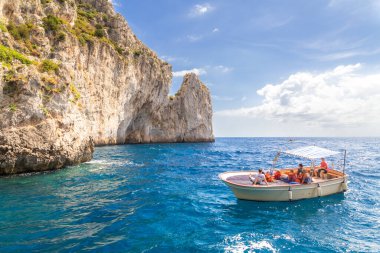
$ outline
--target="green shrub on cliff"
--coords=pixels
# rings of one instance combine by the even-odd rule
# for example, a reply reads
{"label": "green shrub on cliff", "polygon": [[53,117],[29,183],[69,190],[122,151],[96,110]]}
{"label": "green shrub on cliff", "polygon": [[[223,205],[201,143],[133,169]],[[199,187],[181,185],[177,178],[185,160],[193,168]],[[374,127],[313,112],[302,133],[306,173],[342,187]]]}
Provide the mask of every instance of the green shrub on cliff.
{"label": "green shrub on cliff", "polygon": [[90,4],[82,3],[78,5],[77,15],[84,17],[89,20],[93,20],[94,19],[100,15],[99,12]]}
{"label": "green shrub on cliff", "polygon": [[59,68],[59,65],[53,61],[48,59],[46,59],[42,61],[40,65],[40,70],[43,72],[58,72]]}
{"label": "green shrub on cliff", "polygon": [[97,16],[97,12],[95,11],[87,11],[79,9],[78,8],[78,12],[77,12],[79,16],[81,16],[91,20],[95,18]]}
{"label": "green shrub on cliff", "polygon": [[79,92],[74,84],[70,83],[69,86],[70,91],[74,97],[74,101],[76,101],[80,99],[81,97],[81,96],[80,92]]}
{"label": "green shrub on cliff", "polygon": [[90,43],[89,44],[93,43],[94,39],[91,35],[87,34],[84,33],[84,34],[79,35],[78,37],[79,43],[80,41],[81,45],[85,45],[86,43]]}
{"label": "green shrub on cliff", "polygon": [[18,73],[12,69],[11,69],[4,74],[2,78],[4,82],[3,93],[4,95],[12,97],[16,95],[20,90],[22,86],[26,84],[28,80],[27,76]]}
{"label": "green shrub on cliff", "polygon": [[103,29],[96,29],[95,33],[94,34],[96,37],[101,38],[105,36],[105,33]]}
{"label": "green shrub on cliff", "polygon": [[46,117],[50,116],[50,114],[48,108],[47,109],[44,105],[40,105],[39,107],[40,109]]}
{"label": "green shrub on cliff", "polygon": [[114,43],[114,47],[115,49],[120,55],[124,53],[124,49],[119,46],[118,45]]}
{"label": "green shrub on cliff", "polygon": [[73,28],[76,35],[78,36],[84,33],[91,35],[94,35],[96,29],[95,28],[87,19],[78,16],[78,17],[75,22],[75,24]]}
{"label": "green shrub on cliff", "polygon": [[69,32],[75,36],[76,36],[81,45],[92,44],[97,41],[107,44],[111,46],[122,56],[124,52],[124,49],[120,47],[117,43],[113,41],[107,36],[105,23],[106,25],[110,18],[107,14],[100,12],[90,4],[86,3],[79,3],[77,6],[77,18],[73,27],[68,29]]}
{"label": "green shrub on cliff", "polygon": [[8,24],[7,29],[10,34],[15,38],[13,39],[19,40],[23,39],[24,40],[29,40],[31,31],[34,27],[34,25],[30,23],[26,24],[22,24],[16,25],[12,22]]}
{"label": "green shrub on cliff", "polygon": [[0,45],[0,61],[3,62],[11,64],[14,60],[17,60],[22,63],[28,65],[32,63],[32,61],[25,56],[15,50],[12,49],[2,45]]}
{"label": "green shrub on cliff", "polygon": [[12,103],[9,105],[9,111],[14,112],[18,109],[17,108],[16,104]]}
{"label": "green shrub on cliff", "polygon": [[8,31],[5,24],[1,21],[0,22],[0,30],[3,32],[7,32]]}
{"label": "green shrub on cliff", "polygon": [[54,31],[54,32],[59,30],[61,25],[62,25],[63,21],[59,18],[55,16],[51,15],[47,15],[49,16],[45,17],[42,19],[43,23],[43,27],[44,27],[46,31]]}
{"label": "green shrub on cliff", "polygon": [[133,56],[136,58],[142,55],[143,53],[143,51],[138,49],[134,50],[133,51]]}
{"label": "green shrub on cliff", "polygon": [[55,86],[58,85],[58,81],[55,76],[43,76],[41,79],[44,83]]}
{"label": "green shrub on cliff", "polygon": [[55,37],[58,42],[62,42],[65,41],[66,37],[66,33],[65,33],[61,31],[62,32],[60,32],[55,36],[57,37]]}
{"label": "green shrub on cliff", "polygon": [[14,80],[16,75],[16,72],[12,69],[10,70],[5,74],[3,76],[3,81],[8,82],[10,82]]}
{"label": "green shrub on cliff", "polygon": [[105,37],[105,32],[103,26],[99,24],[96,24],[95,27],[96,29],[94,35],[99,38],[101,38]]}

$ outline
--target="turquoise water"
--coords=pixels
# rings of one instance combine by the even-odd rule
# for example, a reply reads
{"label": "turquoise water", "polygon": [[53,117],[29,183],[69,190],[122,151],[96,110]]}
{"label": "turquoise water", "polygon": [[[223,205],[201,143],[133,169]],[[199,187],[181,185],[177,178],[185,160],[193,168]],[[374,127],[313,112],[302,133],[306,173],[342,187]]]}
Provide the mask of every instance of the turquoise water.
{"label": "turquoise water", "polygon": [[[113,146],[97,148],[92,162],[54,172],[39,174],[0,178],[0,252],[75,252],[79,251],[98,252],[380,252],[380,173],[380,139],[299,139],[289,144],[285,138],[218,138],[215,143],[191,144],[166,144]],[[217,177],[218,173],[231,170],[243,170],[269,167],[278,147],[285,144],[290,148],[310,144],[316,144],[333,149],[348,148],[348,172],[350,176],[350,190],[346,193],[316,199],[282,203],[264,203],[237,200],[232,193]],[[287,166],[307,162],[283,156],[278,165]],[[342,162],[337,157],[335,165]]]}

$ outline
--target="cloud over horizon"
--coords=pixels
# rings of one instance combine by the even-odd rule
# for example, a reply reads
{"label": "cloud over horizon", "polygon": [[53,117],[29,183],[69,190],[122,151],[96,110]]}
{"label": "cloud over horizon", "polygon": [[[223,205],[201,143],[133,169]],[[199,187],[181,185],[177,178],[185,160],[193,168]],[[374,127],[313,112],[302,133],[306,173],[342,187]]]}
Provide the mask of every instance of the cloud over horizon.
{"label": "cloud over horizon", "polygon": [[261,118],[283,122],[301,122],[324,127],[349,126],[356,126],[380,123],[380,119],[378,115],[380,114],[380,74],[362,74],[358,73],[361,68],[361,64],[345,65],[339,66],[332,70],[317,74],[308,72],[300,72],[290,75],[284,82],[277,84],[267,84],[262,89],[257,90],[257,94],[263,98],[262,103],[258,106],[227,110],[216,112],[216,115],[235,117],[248,117]]}
{"label": "cloud over horizon", "polygon": [[173,77],[182,77],[188,73],[195,73],[197,75],[203,75],[207,73],[205,69],[201,68],[192,68],[194,69],[187,70],[177,71],[173,72]]}
{"label": "cloud over horizon", "polygon": [[205,15],[207,13],[211,12],[214,8],[213,6],[208,3],[203,3],[205,4],[196,4],[195,7],[194,5],[190,11],[189,16],[192,17],[197,17]]}

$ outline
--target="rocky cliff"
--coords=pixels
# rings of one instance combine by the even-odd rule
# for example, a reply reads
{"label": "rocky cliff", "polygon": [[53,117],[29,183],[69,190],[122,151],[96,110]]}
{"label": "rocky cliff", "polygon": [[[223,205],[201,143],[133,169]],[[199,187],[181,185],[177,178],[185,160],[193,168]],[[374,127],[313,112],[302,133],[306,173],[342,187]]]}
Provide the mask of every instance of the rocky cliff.
{"label": "rocky cliff", "polygon": [[213,141],[211,99],[207,87],[193,74],[186,75],[182,86],[175,96],[168,96],[172,76],[170,65],[158,58],[156,54],[137,39],[122,16],[114,12],[112,5],[106,0],[0,0],[0,174],[10,174],[26,172],[50,170],[91,160],[95,145],[160,142],[184,142]]}

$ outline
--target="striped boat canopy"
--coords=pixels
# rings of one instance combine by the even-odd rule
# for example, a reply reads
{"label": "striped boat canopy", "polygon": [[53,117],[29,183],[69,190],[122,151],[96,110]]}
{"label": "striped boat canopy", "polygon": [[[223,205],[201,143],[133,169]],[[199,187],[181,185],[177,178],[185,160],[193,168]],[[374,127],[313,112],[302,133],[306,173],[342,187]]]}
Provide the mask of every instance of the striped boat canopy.
{"label": "striped boat canopy", "polygon": [[305,146],[307,147],[303,147],[295,149],[284,151],[282,152],[291,155],[305,158],[313,160],[313,159],[317,159],[324,158],[326,157],[335,155],[341,153],[339,152],[338,152],[323,148],[315,146]]}

